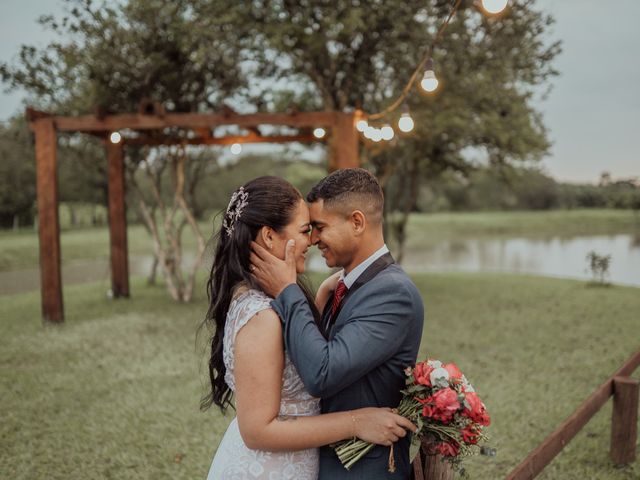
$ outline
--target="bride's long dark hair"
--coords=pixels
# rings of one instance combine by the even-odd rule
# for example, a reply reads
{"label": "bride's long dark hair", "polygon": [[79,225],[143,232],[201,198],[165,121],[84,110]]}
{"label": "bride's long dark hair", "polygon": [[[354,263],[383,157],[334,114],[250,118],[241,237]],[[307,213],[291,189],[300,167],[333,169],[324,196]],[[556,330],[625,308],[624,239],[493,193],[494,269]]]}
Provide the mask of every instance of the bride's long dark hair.
{"label": "bride's long dark hair", "polygon": [[[209,303],[208,310],[201,327],[207,326],[212,333],[209,344],[211,348],[208,367],[211,390],[202,397],[201,410],[205,410],[215,404],[224,412],[228,406],[232,405],[232,393],[225,381],[226,368],[223,361],[223,342],[226,318],[233,296],[234,288],[242,282],[250,288],[260,289],[250,274],[250,242],[255,240],[261,228],[265,225],[280,233],[292,220],[297,206],[302,198],[300,192],[288,182],[280,178],[272,176],[263,176],[255,179],[243,185],[244,192],[248,194],[247,202],[242,209],[241,214],[234,222],[231,234],[222,226],[214,235],[216,246],[210,276],[207,282],[207,291]],[[320,316],[316,310],[313,296],[306,280],[299,276],[298,283],[307,298],[317,322]],[[224,215],[226,220],[230,221],[230,214],[237,210],[237,201],[230,204]]]}

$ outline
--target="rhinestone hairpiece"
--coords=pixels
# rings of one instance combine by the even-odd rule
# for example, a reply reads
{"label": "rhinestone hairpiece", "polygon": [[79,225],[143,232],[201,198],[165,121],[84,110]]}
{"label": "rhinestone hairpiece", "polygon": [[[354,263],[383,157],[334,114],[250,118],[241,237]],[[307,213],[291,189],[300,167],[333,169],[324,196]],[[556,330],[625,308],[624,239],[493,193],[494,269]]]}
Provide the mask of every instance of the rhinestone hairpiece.
{"label": "rhinestone hairpiece", "polygon": [[244,187],[241,187],[233,193],[227,208],[223,221],[223,227],[229,237],[232,234],[237,221],[241,216],[243,210],[248,204],[248,198],[249,194],[244,189]]}

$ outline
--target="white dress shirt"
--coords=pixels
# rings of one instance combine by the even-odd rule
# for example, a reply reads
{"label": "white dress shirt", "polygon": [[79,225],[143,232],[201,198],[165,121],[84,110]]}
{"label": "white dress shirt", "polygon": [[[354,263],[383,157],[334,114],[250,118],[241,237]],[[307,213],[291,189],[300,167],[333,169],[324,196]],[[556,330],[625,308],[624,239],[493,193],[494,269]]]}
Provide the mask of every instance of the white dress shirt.
{"label": "white dress shirt", "polygon": [[355,267],[350,273],[345,276],[343,271],[341,275],[340,279],[344,281],[346,287],[350,289],[355,282],[366,269],[378,259],[390,251],[385,244],[365,260]]}

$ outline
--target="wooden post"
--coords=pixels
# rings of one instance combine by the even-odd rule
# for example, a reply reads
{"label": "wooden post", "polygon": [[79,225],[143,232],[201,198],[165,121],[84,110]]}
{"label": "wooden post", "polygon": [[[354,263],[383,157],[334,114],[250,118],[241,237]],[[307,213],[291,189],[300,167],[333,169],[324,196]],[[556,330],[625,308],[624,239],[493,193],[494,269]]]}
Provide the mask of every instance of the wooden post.
{"label": "wooden post", "polygon": [[35,136],[37,195],[39,242],[41,281],[42,315],[46,322],[64,322],[64,316],[61,275],[60,230],[59,226],[58,209],[57,161],[57,135],[53,118],[41,118],[33,122],[32,126]]}
{"label": "wooden post", "polygon": [[614,377],[613,381],[614,389],[610,454],[612,461],[617,464],[631,464],[636,457],[637,427],[640,386],[640,381],[629,377]]}
{"label": "wooden post", "polygon": [[360,166],[358,143],[359,139],[358,133],[355,127],[356,115],[352,113],[335,112],[335,119],[332,131],[332,135],[330,149],[330,155],[328,169],[330,172],[343,168],[354,168]]}
{"label": "wooden post", "polygon": [[453,467],[440,455],[429,454],[428,440],[423,440],[422,446],[419,453],[413,463],[413,480],[453,480]]}
{"label": "wooden post", "polygon": [[123,297],[129,297],[129,282],[127,234],[125,195],[125,183],[124,168],[123,147],[122,143],[116,144],[107,141],[106,145],[108,162],[108,203],[110,239],[110,247],[112,290],[114,298]]}

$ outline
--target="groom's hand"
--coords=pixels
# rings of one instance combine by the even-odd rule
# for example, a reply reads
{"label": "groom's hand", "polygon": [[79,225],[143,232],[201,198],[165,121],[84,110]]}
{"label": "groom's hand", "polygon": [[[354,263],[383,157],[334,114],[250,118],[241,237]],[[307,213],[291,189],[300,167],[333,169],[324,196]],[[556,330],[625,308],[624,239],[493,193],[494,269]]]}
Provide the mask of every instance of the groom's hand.
{"label": "groom's hand", "polygon": [[281,260],[255,242],[251,243],[252,252],[250,256],[250,260],[251,264],[250,268],[253,276],[259,284],[265,293],[275,298],[288,286],[296,283],[296,276],[295,241],[291,239],[287,243],[285,251],[285,259]]}

